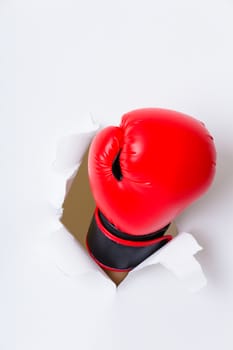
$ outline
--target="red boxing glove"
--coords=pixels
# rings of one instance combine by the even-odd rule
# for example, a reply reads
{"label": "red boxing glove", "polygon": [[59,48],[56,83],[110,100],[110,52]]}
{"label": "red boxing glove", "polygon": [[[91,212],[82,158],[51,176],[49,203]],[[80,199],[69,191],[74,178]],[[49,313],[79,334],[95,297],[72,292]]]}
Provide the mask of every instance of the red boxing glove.
{"label": "red boxing glove", "polygon": [[115,270],[130,270],[163,245],[173,237],[164,234],[172,220],[207,190],[213,179],[215,172],[216,153],[212,137],[202,122],[184,114],[169,110],[153,108],[132,111],[124,115],[119,127],[107,127],[98,133],[92,142],[89,153],[88,167],[90,183],[97,208],[87,235],[87,244],[92,257],[103,267]]}

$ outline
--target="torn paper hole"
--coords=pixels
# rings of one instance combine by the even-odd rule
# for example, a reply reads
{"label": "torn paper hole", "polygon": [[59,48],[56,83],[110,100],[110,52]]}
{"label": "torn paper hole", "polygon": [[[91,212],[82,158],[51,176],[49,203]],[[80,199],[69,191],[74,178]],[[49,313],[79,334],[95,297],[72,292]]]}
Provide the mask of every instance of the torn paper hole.
{"label": "torn paper hole", "polygon": [[[77,276],[81,274],[95,271],[101,274],[105,278],[109,278],[91,259],[85,249],[85,238],[94,210],[95,204],[88,185],[87,164],[87,149],[98,128],[95,123],[89,132],[63,137],[58,144],[56,158],[51,171],[53,178],[55,194],[52,201],[59,210],[65,198],[62,221],[68,229],[61,227],[56,232],[52,233],[49,239],[50,253],[54,262],[61,271],[71,277]],[[183,232],[178,234],[175,238],[158,251],[152,255],[130,272],[131,278],[134,272],[142,269],[148,266],[159,263],[174,274],[178,279],[182,281],[190,291],[194,292],[200,289],[207,283],[200,265],[194,256],[198,251],[202,249],[191,234]],[[68,191],[72,186],[72,190]],[[69,218],[69,210],[71,214]]]}

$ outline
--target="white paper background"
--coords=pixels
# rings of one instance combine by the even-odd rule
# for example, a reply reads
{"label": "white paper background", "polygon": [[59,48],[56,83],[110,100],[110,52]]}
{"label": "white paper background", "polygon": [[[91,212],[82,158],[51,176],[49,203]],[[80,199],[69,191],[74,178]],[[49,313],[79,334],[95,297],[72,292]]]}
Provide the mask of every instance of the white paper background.
{"label": "white paper background", "polygon": [[[231,332],[233,303],[232,253],[233,239],[232,231],[233,105],[232,101],[233,81],[232,21],[233,5],[231,1],[188,1],[134,1],[68,1],[61,0],[21,1],[16,4],[2,0],[0,6],[1,72],[0,76],[1,138],[1,242],[0,246],[1,298],[1,332],[0,341],[1,349],[33,350],[62,349],[165,349],[232,349],[233,343]],[[90,111],[102,125],[119,122],[122,113],[142,106],[158,106],[176,109],[198,117],[204,121],[214,136],[218,151],[218,169],[215,182],[208,194],[188,209],[178,220],[179,229],[193,233],[204,249],[197,256],[207,276],[208,284],[199,294],[191,294],[166,270],[159,265],[137,272],[137,278],[129,280],[125,289],[123,285],[117,292],[102,275],[94,274],[86,278],[70,279],[59,271],[43,252],[41,242],[51,228],[42,219],[48,212],[47,199],[53,197],[50,179],[46,176],[55,152],[54,140],[67,134],[86,130],[90,127],[87,115]]]}

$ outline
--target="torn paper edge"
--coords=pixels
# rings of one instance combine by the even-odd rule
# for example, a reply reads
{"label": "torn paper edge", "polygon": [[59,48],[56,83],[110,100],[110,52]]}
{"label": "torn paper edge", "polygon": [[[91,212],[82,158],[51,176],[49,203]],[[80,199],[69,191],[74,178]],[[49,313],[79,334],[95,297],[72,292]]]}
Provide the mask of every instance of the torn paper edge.
{"label": "torn paper edge", "polygon": [[89,131],[85,131],[77,133],[71,133],[58,139],[57,142],[55,160],[51,164],[49,176],[50,180],[49,192],[50,196],[48,200],[49,209],[48,210],[48,225],[51,229],[47,238],[45,250],[50,260],[52,260],[60,271],[65,275],[72,277],[76,277],[91,272],[99,273],[113,285],[116,287],[113,281],[111,281],[101,268],[90,258],[87,252],[69,231],[65,227],[60,220],[63,213],[62,205],[81,164],[84,155],[91,141],[99,129],[99,125],[91,118],[92,125]]}

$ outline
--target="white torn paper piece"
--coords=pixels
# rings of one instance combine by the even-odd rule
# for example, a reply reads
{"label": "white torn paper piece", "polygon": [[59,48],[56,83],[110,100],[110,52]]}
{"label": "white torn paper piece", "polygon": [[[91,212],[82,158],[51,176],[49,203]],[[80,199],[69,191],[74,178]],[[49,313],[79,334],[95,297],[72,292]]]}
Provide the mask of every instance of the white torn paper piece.
{"label": "white torn paper piece", "polygon": [[75,176],[77,172],[83,156],[92,139],[100,127],[97,123],[93,122],[91,129],[87,132],[83,132],[75,134],[71,134],[60,138],[57,142],[57,147],[55,159],[52,164],[51,169],[49,176],[50,179],[49,184],[50,184],[49,193],[50,193],[49,202],[58,209],[61,207],[67,192],[67,182],[70,178],[71,181]]}
{"label": "white torn paper piece", "polygon": [[101,268],[90,258],[88,254],[81,245],[67,229],[62,225],[61,225],[60,229],[50,234],[47,243],[47,250],[50,257],[54,262],[58,268],[60,270],[66,275],[72,277],[76,277],[80,275],[92,272],[96,272],[101,273],[103,277],[108,278]]}
{"label": "white torn paper piece", "polygon": [[[194,237],[189,233],[181,232],[172,240],[130,272],[131,276],[134,271],[140,270],[148,266],[159,263],[171,272],[186,285],[190,291],[195,292],[201,289],[206,283],[206,279],[199,263],[193,256],[202,249],[198,244]],[[82,133],[73,135],[69,135],[61,139],[58,143],[55,162],[53,164],[50,175],[52,176],[54,193],[52,200],[55,210],[51,212],[51,221],[55,220],[59,220],[57,213],[60,209],[66,195],[67,187],[67,183],[70,184],[77,172],[83,156],[90,142],[98,130],[98,125],[94,122],[89,132]],[[90,258],[88,254],[81,245],[67,230],[60,222],[61,225],[57,231],[52,233],[48,239],[49,255],[60,270],[71,277],[77,276],[84,273],[95,272],[101,273],[106,278],[108,278],[99,266]],[[109,279],[112,284],[113,282]]]}
{"label": "white torn paper piece", "polygon": [[202,250],[202,248],[197,242],[193,236],[189,233],[181,232],[169,242],[164,246],[137,266],[133,271],[137,271],[142,269],[148,266],[153,265],[159,263],[170,271],[178,278],[183,282],[190,291],[195,292],[199,290],[206,285],[206,279],[202,270],[201,266],[194,256],[198,251]]}

